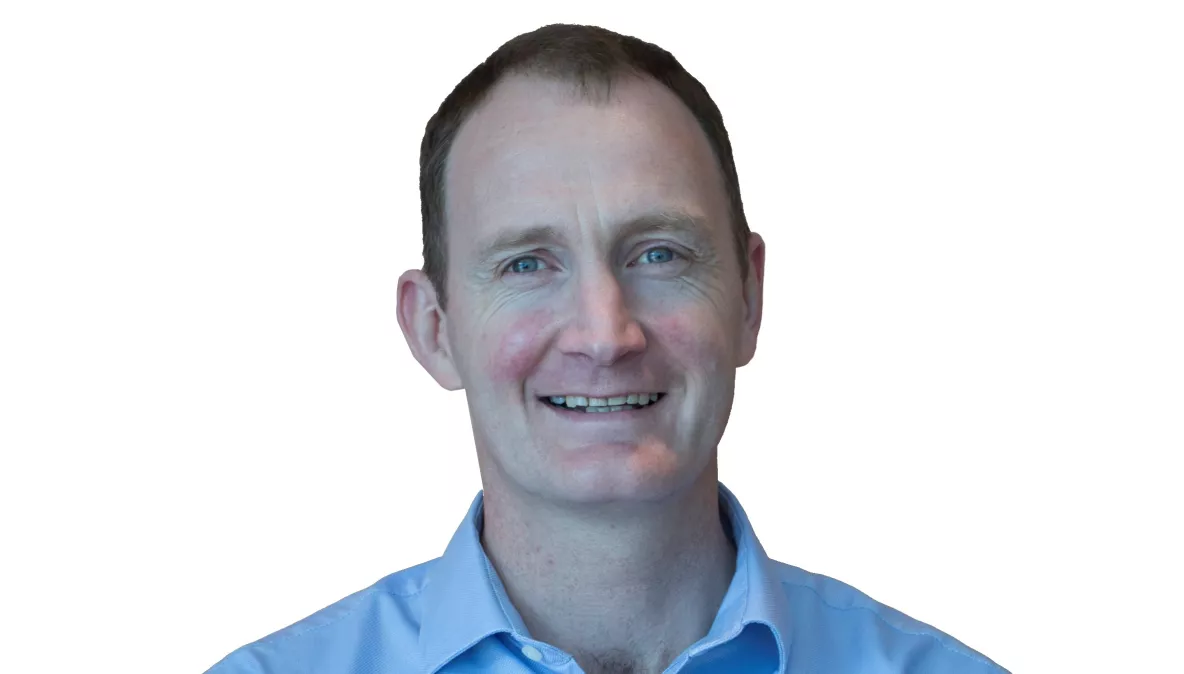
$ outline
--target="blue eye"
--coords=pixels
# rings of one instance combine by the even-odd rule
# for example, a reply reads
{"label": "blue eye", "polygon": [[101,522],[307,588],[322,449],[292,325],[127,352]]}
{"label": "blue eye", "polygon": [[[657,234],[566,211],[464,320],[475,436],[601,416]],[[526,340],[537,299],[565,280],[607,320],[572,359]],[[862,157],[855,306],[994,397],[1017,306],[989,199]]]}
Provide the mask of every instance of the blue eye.
{"label": "blue eye", "polygon": [[506,271],[516,274],[525,274],[535,272],[545,268],[545,265],[540,258],[533,256],[525,256],[514,260],[507,266]]}
{"label": "blue eye", "polygon": [[676,255],[669,247],[655,247],[645,251],[637,261],[641,264],[658,264],[672,261]]}

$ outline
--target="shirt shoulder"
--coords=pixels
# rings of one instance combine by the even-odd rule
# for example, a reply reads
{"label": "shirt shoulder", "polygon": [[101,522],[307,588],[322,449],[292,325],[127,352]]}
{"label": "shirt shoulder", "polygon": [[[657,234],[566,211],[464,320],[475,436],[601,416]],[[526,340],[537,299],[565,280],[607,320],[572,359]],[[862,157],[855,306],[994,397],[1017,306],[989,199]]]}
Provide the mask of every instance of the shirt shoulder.
{"label": "shirt shoulder", "polygon": [[884,674],[1009,674],[1006,670],[985,656],[944,632],[877,601],[855,588],[839,580],[774,561],[780,583],[788,601],[792,634],[789,639],[791,665],[787,671],[850,671]]}
{"label": "shirt shoulder", "polygon": [[210,668],[205,674],[351,674],[373,671],[404,671],[410,658],[417,654],[421,606],[417,599],[424,585],[426,574],[437,560],[432,560],[388,575],[372,585],[329,605],[297,622],[231,652]]}

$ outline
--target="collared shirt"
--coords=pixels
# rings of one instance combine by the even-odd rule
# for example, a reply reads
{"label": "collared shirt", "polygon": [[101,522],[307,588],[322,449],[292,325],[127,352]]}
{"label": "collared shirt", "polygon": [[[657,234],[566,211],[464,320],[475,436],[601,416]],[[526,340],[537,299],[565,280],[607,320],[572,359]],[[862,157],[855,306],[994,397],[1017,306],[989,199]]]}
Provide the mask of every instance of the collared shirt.
{"label": "collared shirt", "polygon": [[[483,520],[483,490],[474,498],[467,515],[441,557],[395,573],[278,632],[233,651],[206,674],[577,674],[583,671],[568,652],[531,637],[479,541]],[[772,560],[766,555],[735,495],[719,482],[721,522],[737,549],[736,570],[709,632],[672,661],[665,674],[1003,674],[1007,671],[953,638],[872,599],[844,583]]]}

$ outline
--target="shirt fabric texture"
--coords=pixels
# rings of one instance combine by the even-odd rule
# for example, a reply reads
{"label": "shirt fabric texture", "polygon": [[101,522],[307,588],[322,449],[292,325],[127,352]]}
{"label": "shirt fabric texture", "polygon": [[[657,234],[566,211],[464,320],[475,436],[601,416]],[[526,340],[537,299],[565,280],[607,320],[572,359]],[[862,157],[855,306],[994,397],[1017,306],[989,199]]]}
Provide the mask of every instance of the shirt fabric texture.
{"label": "shirt fabric texture", "polygon": [[[235,650],[206,672],[212,674],[575,674],[584,672],[570,655],[550,644],[532,639],[479,542],[483,521],[483,491],[479,491],[442,557],[396,572],[284,629]],[[1004,674],[1008,671],[946,634],[874,600],[842,582],[770,559],[755,535],[745,513],[734,494],[719,482],[721,521],[737,549],[736,570],[709,632],[675,659],[664,674]]]}

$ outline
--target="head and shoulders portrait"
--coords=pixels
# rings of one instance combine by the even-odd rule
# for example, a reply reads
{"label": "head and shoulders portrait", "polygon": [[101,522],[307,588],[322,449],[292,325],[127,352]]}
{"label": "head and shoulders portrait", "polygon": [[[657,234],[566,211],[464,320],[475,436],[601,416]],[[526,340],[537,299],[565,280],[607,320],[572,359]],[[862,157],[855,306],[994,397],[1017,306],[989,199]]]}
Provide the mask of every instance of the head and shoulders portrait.
{"label": "head and shoulders portrait", "polygon": [[732,410],[738,370],[754,360],[764,311],[765,240],[746,221],[739,175],[723,116],[705,87],[659,46],[596,26],[551,24],[506,42],[458,83],[427,124],[419,154],[424,266],[402,274],[398,288],[398,322],[415,359],[441,388],[465,391],[482,487],[441,558],[401,571],[297,624],[228,655],[210,674],[421,672],[425,674],[546,671],[597,674],[859,672],[1004,672],[990,659],[934,627],[908,617],[842,582],[769,558],[736,495],[719,480],[717,452]]}

